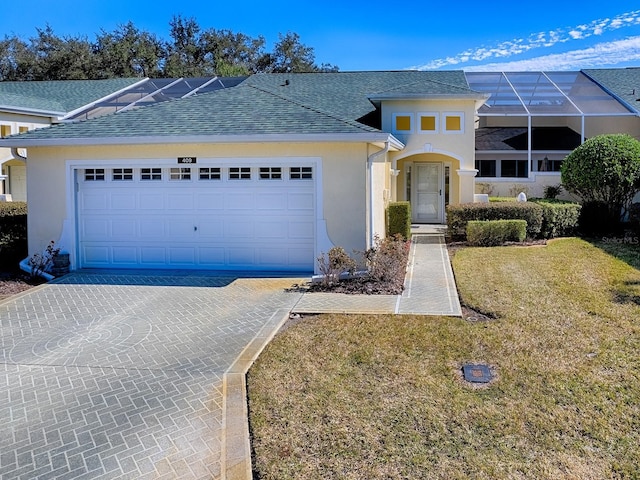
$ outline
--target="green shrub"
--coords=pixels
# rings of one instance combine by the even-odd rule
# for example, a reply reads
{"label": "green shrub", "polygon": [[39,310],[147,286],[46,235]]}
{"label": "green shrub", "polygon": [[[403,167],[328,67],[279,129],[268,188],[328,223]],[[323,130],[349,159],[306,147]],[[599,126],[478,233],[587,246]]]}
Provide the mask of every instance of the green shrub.
{"label": "green shrub", "polygon": [[25,202],[0,202],[0,268],[15,268],[19,262],[27,256],[27,207]]}
{"label": "green shrub", "polygon": [[558,184],[556,185],[549,185],[545,186],[543,191],[543,195],[545,199],[556,199],[556,197],[560,195],[563,191],[563,189],[562,185]]}
{"label": "green shrub", "polygon": [[467,225],[467,240],[471,246],[495,246],[504,244],[506,242],[522,242],[526,238],[527,224],[526,220],[492,220],[488,221],[469,221]]}
{"label": "green shrub", "polygon": [[541,231],[543,218],[543,209],[540,205],[530,202],[499,202],[495,203],[472,203],[447,206],[447,221],[450,234],[455,238],[462,239],[466,234],[466,229],[468,221],[483,220],[525,220],[527,224],[527,236],[531,238],[535,238],[539,236]]}
{"label": "green shrub", "polygon": [[401,235],[405,239],[410,239],[411,235],[411,217],[410,202],[393,202],[389,204],[387,211],[388,219],[388,227],[387,235],[392,237],[397,234]]}
{"label": "green shrub", "polygon": [[581,208],[580,204],[573,202],[549,199],[543,199],[531,200],[540,205],[543,209],[543,221],[540,236],[547,239],[556,237],[573,235],[577,231]]}

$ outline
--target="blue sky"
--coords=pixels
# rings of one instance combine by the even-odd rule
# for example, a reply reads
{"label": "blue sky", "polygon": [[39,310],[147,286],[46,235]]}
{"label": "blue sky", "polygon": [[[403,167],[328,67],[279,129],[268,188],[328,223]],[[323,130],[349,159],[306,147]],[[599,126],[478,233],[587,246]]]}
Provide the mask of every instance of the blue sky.
{"label": "blue sky", "polygon": [[491,70],[555,70],[619,66],[640,66],[640,4],[636,1],[618,0],[606,1],[584,0],[577,2],[541,0],[535,2],[509,1],[469,2],[465,0],[436,2],[407,0],[401,2],[372,0],[274,1],[255,0],[190,2],[133,0],[71,1],[31,0],[27,3],[5,2],[0,13],[0,36],[15,34],[25,39],[36,35],[36,29],[49,24],[58,36],[85,35],[92,41],[100,30],[112,31],[119,25],[131,21],[140,29],[150,31],[163,38],[168,38],[169,22],[174,14],[195,18],[202,28],[228,29],[253,36],[264,35],[270,49],[280,33],[297,32],[304,44],[314,48],[317,63],[336,64],[342,71],[359,70],[440,69]]}

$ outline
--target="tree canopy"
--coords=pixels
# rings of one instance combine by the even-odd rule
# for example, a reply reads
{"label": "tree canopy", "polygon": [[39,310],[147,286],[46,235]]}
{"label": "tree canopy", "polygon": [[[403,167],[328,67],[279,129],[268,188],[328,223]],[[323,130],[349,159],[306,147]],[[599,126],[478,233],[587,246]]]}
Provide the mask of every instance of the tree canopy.
{"label": "tree canopy", "polygon": [[313,48],[303,44],[297,33],[289,32],[280,35],[272,50],[267,52],[265,37],[254,37],[228,30],[202,29],[195,18],[185,18],[179,15],[173,17],[169,23],[169,35],[166,41],[154,33],[139,29],[131,22],[119,26],[113,31],[100,31],[92,41],[83,36],[57,36],[49,25],[36,29],[36,35],[26,41],[16,36],[6,36],[0,40],[0,81],[58,80],[81,79],[100,79],[126,77],[165,77],[234,76],[265,72],[303,72],[338,71],[338,67],[328,64],[317,65]]}
{"label": "tree canopy", "polygon": [[563,186],[570,192],[578,195],[586,202],[600,202],[608,208],[611,220],[619,221],[624,217],[630,206],[635,195],[640,189],[640,142],[628,134],[607,134],[590,138],[568,155],[561,166],[561,177]]}

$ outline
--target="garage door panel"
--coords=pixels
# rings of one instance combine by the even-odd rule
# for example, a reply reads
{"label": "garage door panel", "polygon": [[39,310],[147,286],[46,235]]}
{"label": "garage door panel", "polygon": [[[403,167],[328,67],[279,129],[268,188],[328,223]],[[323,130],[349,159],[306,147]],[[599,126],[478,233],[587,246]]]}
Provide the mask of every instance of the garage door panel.
{"label": "garage door panel", "polygon": [[215,210],[220,211],[224,210],[224,197],[222,193],[208,194],[210,193],[196,193],[196,204],[195,206],[198,211],[202,211]]}
{"label": "garage door panel", "polygon": [[149,246],[145,246],[140,248],[140,263],[145,266],[154,266],[152,265],[163,266],[167,264],[166,247],[162,246],[153,247]]}
{"label": "garage door panel", "polygon": [[114,265],[123,266],[130,266],[138,264],[138,248],[131,246],[115,246],[111,248],[112,254],[112,260]]}
{"label": "garage door panel", "polygon": [[132,192],[115,192],[110,195],[110,205],[112,210],[136,210],[137,207],[136,202],[136,194]]}
{"label": "garage door panel", "polygon": [[263,211],[266,210],[271,210],[282,211],[287,208],[287,203],[286,196],[281,194],[273,193],[271,194],[258,194],[256,203],[257,207],[257,210]]}
{"label": "garage door panel", "polygon": [[81,197],[81,205],[84,211],[103,211],[107,209],[109,205],[108,200],[108,196],[107,192],[98,192],[94,193],[84,193]]}
{"label": "garage door panel", "polygon": [[161,212],[165,210],[165,196],[161,193],[156,193],[150,194],[144,193],[140,193],[138,199],[139,210],[153,210]]}
{"label": "garage door panel", "polygon": [[165,228],[164,221],[160,218],[156,219],[148,218],[138,219],[139,230],[139,234],[141,239],[150,239],[163,238],[165,235]]}
{"label": "garage door panel", "polygon": [[254,195],[249,192],[245,193],[229,193],[225,195],[224,204],[226,209],[231,211],[240,210],[244,210],[248,212],[253,212],[255,209]]}
{"label": "garage door panel", "polygon": [[167,197],[167,208],[170,210],[180,210],[193,211],[194,207],[193,194],[169,194]]}
{"label": "garage door panel", "polygon": [[289,222],[287,226],[288,235],[289,239],[299,239],[312,240],[314,237],[314,226],[313,222],[297,221],[299,222]]}
{"label": "garage door panel", "polygon": [[80,182],[78,197],[78,231],[81,265],[85,267],[158,268],[254,269],[309,271],[313,269],[315,230],[315,196],[313,182],[286,181],[288,179],[237,181],[214,180],[208,181],[152,181],[111,182],[107,171],[107,181]]}

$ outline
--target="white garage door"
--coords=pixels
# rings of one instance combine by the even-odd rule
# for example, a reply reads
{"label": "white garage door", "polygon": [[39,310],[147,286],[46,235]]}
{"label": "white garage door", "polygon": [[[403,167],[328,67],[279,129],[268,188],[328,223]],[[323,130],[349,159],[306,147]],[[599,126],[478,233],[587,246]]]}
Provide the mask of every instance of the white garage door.
{"label": "white garage door", "polygon": [[153,268],[312,271],[314,262],[315,186],[313,166],[276,165],[211,167],[106,168],[84,169],[78,171],[78,238],[81,267],[97,268]]}

